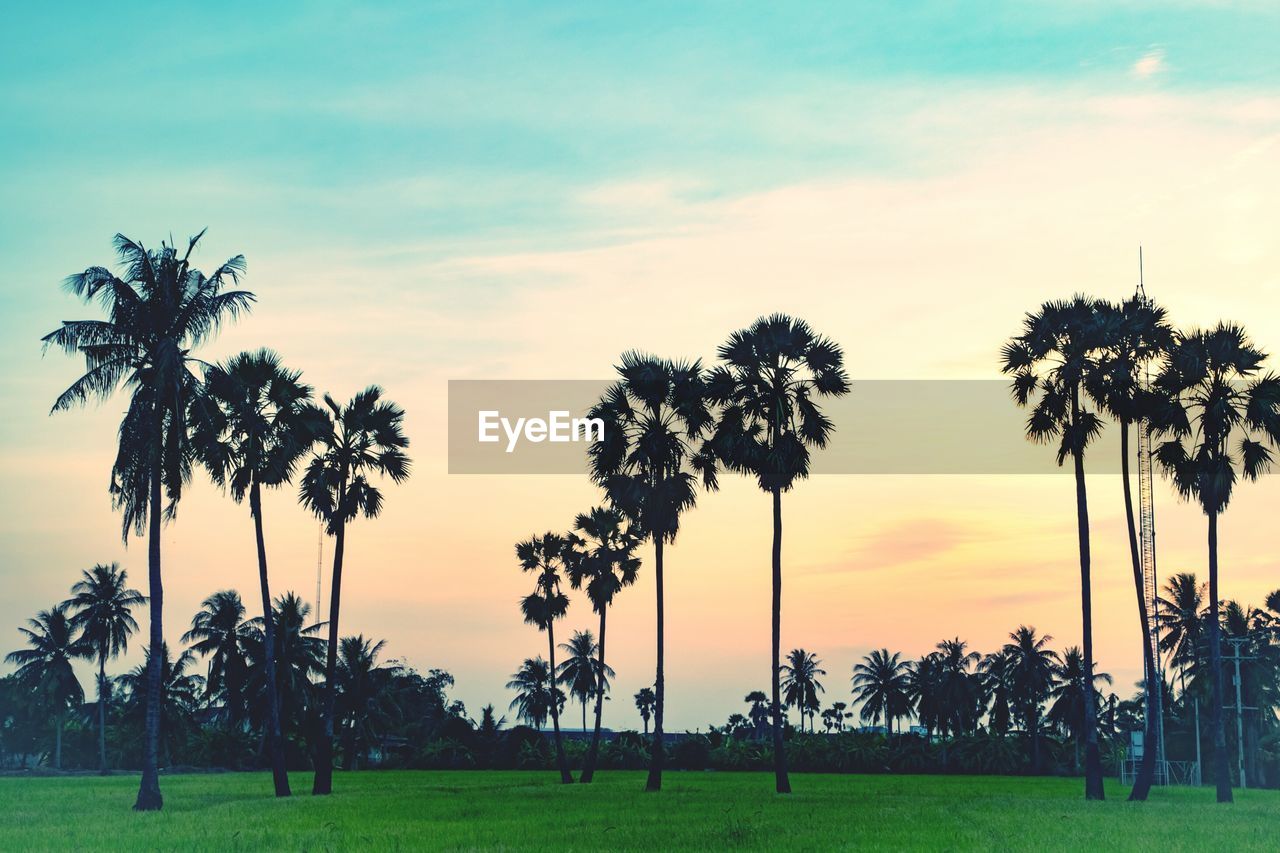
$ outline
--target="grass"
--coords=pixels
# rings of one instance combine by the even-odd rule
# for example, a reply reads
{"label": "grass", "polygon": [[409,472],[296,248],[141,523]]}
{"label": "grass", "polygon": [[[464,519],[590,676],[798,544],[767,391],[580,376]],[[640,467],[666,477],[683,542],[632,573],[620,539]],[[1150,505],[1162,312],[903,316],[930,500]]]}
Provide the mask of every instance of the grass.
{"label": "grass", "polygon": [[93,777],[0,778],[0,849],[80,849],[293,850],[446,848],[451,849],[648,849],[725,847],[808,849],[855,848],[912,849],[1276,849],[1280,791],[1242,791],[1234,806],[1216,806],[1211,789],[1156,789],[1147,804],[1127,804],[1122,789],[1110,782],[1105,803],[1084,803],[1080,780],[1056,778],[793,775],[793,796],[773,795],[771,775],[756,773],[669,773],[660,794],[643,794],[643,772],[607,772],[589,786],[563,786],[548,772],[394,772],[336,773],[333,797],[311,798],[309,773],[293,776],[294,798],[275,801],[267,773],[162,776],[166,805],[161,813],[137,814],[130,811],[138,779],[131,776]]}

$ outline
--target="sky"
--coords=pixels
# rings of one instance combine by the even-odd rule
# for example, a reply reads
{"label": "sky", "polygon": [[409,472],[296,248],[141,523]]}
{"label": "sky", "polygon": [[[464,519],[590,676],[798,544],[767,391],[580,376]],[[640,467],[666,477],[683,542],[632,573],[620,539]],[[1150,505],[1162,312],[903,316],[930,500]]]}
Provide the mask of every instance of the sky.
{"label": "sky", "polygon": [[[511,546],[532,533],[562,529],[601,497],[582,476],[449,476],[446,453],[448,379],[604,379],[626,348],[709,361],[727,334],[774,310],[800,315],[843,347],[857,397],[857,379],[995,379],[1000,345],[1039,302],[1081,291],[1118,299],[1133,292],[1142,243],[1148,290],[1183,328],[1236,319],[1269,351],[1280,349],[1280,11],[1271,3],[1074,2],[957,4],[581,3],[195,4],[14,7],[0,39],[0,583],[0,650],[18,646],[20,621],[62,599],[82,568],[117,560],[145,585],[145,544],[123,541],[106,489],[122,399],[49,418],[48,407],[81,366],[58,353],[41,354],[39,338],[62,320],[94,315],[58,286],[65,275],[112,262],[111,237],[119,231],[152,245],[209,228],[196,259],[206,269],[243,252],[256,308],[205,348],[209,360],[267,344],[316,387],[342,399],[374,381],[406,409],[414,476],[388,491],[383,517],[350,528],[341,631],[387,639],[387,656],[452,672],[469,713],[508,703],[507,676],[546,642],[519,619],[517,601],[528,590]],[[1073,490],[1066,476],[829,476],[802,483],[785,501],[783,644],[823,658],[827,701],[848,701],[850,666],[875,647],[918,656],[950,636],[990,652],[1022,623],[1053,635],[1056,648],[1081,642]],[[751,483],[733,479],[700,499],[667,557],[667,729],[692,730],[722,721],[768,680],[770,503]],[[252,527],[246,510],[198,476],[164,534],[167,638],[175,644],[204,596],[227,587],[257,601]],[[1133,694],[1141,659],[1118,476],[1091,476],[1096,657],[1122,697]],[[1223,594],[1254,603],[1280,584],[1280,567],[1269,534],[1280,486],[1278,478],[1242,487],[1221,527]],[[647,570],[610,613],[610,662],[618,673],[605,725],[639,727],[630,696],[653,679],[653,579]],[[268,496],[265,509],[273,586],[314,599],[318,530],[288,489]],[[1205,571],[1203,516],[1157,485],[1160,572]],[[595,626],[588,604],[576,599],[557,633]],[[138,641],[118,670],[139,661]]]}

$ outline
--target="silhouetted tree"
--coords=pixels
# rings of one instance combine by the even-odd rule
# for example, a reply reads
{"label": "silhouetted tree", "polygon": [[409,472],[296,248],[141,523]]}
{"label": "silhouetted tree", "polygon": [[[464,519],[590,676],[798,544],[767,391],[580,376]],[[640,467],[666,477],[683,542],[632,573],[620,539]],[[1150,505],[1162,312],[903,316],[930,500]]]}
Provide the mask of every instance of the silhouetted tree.
{"label": "silhouetted tree", "polygon": [[1043,706],[1053,686],[1055,673],[1060,663],[1058,656],[1047,644],[1053,639],[1048,635],[1037,636],[1035,627],[1021,626],[1010,635],[1010,642],[1004,646],[1003,653],[1008,659],[1012,703],[1018,717],[1031,740],[1031,758],[1033,773],[1040,770],[1040,741]]}
{"label": "silhouetted tree", "polygon": [[77,634],[63,603],[40,613],[26,622],[29,627],[18,627],[29,647],[9,652],[4,661],[17,667],[15,675],[19,683],[36,693],[43,708],[51,713],[54,730],[54,768],[61,769],[63,727],[67,710],[83,701],[83,691],[74,673],[73,659],[92,654],[92,648]]}
{"label": "silhouetted tree", "polygon": [[886,649],[874,650],[853,666],[852,685],[854,699],[862,704],[859,715],[863,721],[870,720],[874,726],[883,718],[891,730],[895,719],[910,713],[908,693],[908,665],[897,652],[891,653]]}
{"label": "silhouetted tree", "polygon": [[821,662],[814,653],[807,652],[803,649],[794,649],[787,654],[787,663],[782,665],[780,671],[782,676],[781,685],[783,698],[787,706],[796,708],[800,712],[802,731],[805,717],[818,702],[818,693],[824,692],[824,688],[817,676],[827,674],[820,666]]}
{"label": "silhouetted tree", "polygon": [[640,690],[635,694],[634,699],[636,707],[641,716],[644,730],[645,737],[649,735],[649,724],[656,702],[656,698],[652,688],[646,687]]}
{"label": "silhouetted tree", "polygon": [[[549,655],[549,683],[553,692],[558,691],[555,659],[554,622],[565,615],[569,602],[561,587],[561,574],[565,571],[570,543],[563,537],[549,532],[540,537],[536,536],[516,544],[515,549],[522,571],[533,573],[535,577],[535,590],[521,600],[521,610],[525,621],[547,634]],[[550,705],[557,762],[562,782],[568,784],[574,781],[569,769],[564,750],[559,721],[559,704],[553,701]]]}

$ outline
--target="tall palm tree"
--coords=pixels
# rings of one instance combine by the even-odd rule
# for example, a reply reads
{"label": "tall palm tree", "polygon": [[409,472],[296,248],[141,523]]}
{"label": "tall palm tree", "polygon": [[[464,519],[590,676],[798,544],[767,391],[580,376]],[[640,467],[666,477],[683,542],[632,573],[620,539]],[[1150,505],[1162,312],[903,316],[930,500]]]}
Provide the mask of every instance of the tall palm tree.
{"label": "tall palm tree", "polygon": [[[551,684],[551,669],[546,660],[537,655],[535,658],[525,660],[517,671],[506,684],[507,689],[516,690],[516,697],[510,704],[509,709],[516,711],[518,719],[522,719],[537,729],[541,729],[555,708],[556,714],[564,696],[558,687],[553,688]],[[556,698],[553,702],[553,690]]]}
{"label": "tall palm tree", "polygon": [[[549,657],[549,685],[553,693],[559,691],[555,657],[554,622],[565,615],[569,603],[567,595],[561,590],[562,576],[570,559],[568,539],[551,532],[517,543],[515,549],[522,571],[535,574],[535,589],[520,601],[524,621],[547,633]],[[568,784],[574,781],[569,769],[563,745],[559,720],[559,707],[557,702],[551,702],[549,710],[553,724],[556,755],[562,782]]]}
{"label": "tall palm tree", "polygon": [[565,652],[566,658],[557,666],[558,679],[567,685],[569,695],[580,702],[582,710],[582,732],[586,731],[587,704],[601,692],[608,693],[608,678],[616,675],[610,667],[600,671],[597,658],[598,646],[590,630],[574,631],[568,643],[561,643],[559,647]]}
{"label": "tall palm tree", "polygon": [[892,722],[908,705],[908,677],[909,667],[898,652],[891,653],[886,649],[874,650],[853,666],[851,683],[854,699],[862,704],[858,715],[863,721],[871,720],[873,725],[878,725],[881,718],[885,719],[887,726],[892,729]]}
{"label": "tall palm tree", "polygon": [[[1047,722],[1057,726],[1072,737],[1075,751],[1075,761],[1077,768],[1079,763],[1079,748],[1084,724],[1085,686],[1085,674],[1083,664],[1083,656],[1079,647],[1071,646],[1063,651],[1060,662],[1054,666],[1055,683],[1048,694],[1053,701],[1045,718]],[[1113,684],[1110,674],[1094,671],[1093,676],[1095,694],[1098,683]]]}
{"label": "tall palm tree", "polygon": [[1010,641],[1002,648],[1010,669],[1012,703],[1018,717],[1031,739],[1031,757],[1033,773],[1040,771],[1040,750],[1041,718],[1043,705],[1049,696],[1060,660],[1056,652],[1048,647],[1053,638],[1048,635],[1037,636],[1036,629],[1024,625],[1010,633]]}
{"label": "tall palm tree", "polygon": [[604,438],[588,448],[592,480],[605,489],[611,501],[654,546],[654,571],[656,594],[656,665],[653,739],[646,791],[660,791],[664,758],[663,718],[665,699],[664,545],[676,542],[681,515],[695,506],[699,475],[705,488],[716,487],[714,459],[699,445],[713,421],[706,399],[700,362],[676,362],[635,352],[626,352],[617,368],[620,378],[588,413],[605,424]]}
{"label": "tall palm tree", "polygon": [[[247,496],[254,525],[262,612],[266,617],[272,611],[261,497],[262,487],[275,488],[291,481],[298,461],[310,443],[316,423],[307,417],[315,411],[304,406],[311,396],[311,388],[300,382],[301,373],[284,368],[277,354],[263,348],[255,352],[243,352],[223,364],[211,367],[205,374],[205,389],[197,417],[193,417],[193,439],[200,457],[216,484],[229,485],[232,498],[239,504]],[[291,795],[285,763],[278,689],[267,690],[269,713],[267,727],[275,793],[280,798]],[[267,681],[273,686],[276,681],[275,627],[271,619],[263,619],[265,664]]]}
{"label": "tall palm tree", "polygon": [[80,631],[83,642],[89,646],[98,663],[97,677],[99,754],[100,772],[105,776],[108,771],[105,733],[110,684],[105,671],[107,661],[127,651],[129,637],[139,628],[131,609],[146,602],[145,596],[127,586],[127,571],[113,563],[109,565],[97,564],[90,570],[82,571],[81,579],[71,587],[72,597],[63,603],[71,610],[71,625]]}
{"label": "tall palm tree", "polygon": [[[1033,408],[1026,427],[1028,437],[1039,443],[1057,442],[1057,463],[1061,467],[1068,457],[1072,460],[1075,478],[1080,571],[1083,650],[1086,681],[1090,681],[1093,665],[1090,533],[1083,457],[1089,443],[1103,428],[1097,413],[1086,409],[1085,387],[1096,370],[1099,354],[1110,337],[1105,303],[1078,295],[1071,300],[1045,303],[1037,312],[1026,316],[1022,333],[1007,343],[1002,350],[1002,372],[1013,375],[1012,390],[1016,404]],[[1093,694],[1085,696],[1085,732],[1086,748],[1085,799],[1100,800],[1104,798],[1101,756],[1098,742],[1096,705]]]}
{"label": "tall palm tree", "polygon": [[[1131,426],[1147,418],[1154,406],[1154,394],[1145,386],[1150,369],[1173,343],[1173,331],[1166,319],[1166,312],[1141,294],[1117,306],[1107,305],[1103,308],[1106,342],[1097,369],[1089,378],[1090,394],[1100,407],[1116,420],[1120,429],[1121,472],[1127,531],[1142,643],[1146,708],[1157,708],[1160,681],[1152,640],[1154,629],[1149,620],[1150,603],[1146,601],[1141,556],[1131,488],[1129,439]],[[1144,753],[1129,799],[1133,801],[1146,801],[1154,775],[1156,751],[1148,748]],[[1158,736],[1159,722],[1154,713],[1147,713],[1145,721],[1146,743],[1155,744]]]}
{"label": "tall palm tree", "polygon": [[325,524],[326,533],[335,539],[328,627],[324,696],[321,708],[321,732],[317,745],[313,795],[329,795],[332,790],[334,716],[336,697],[334,685],[339,641],[339,621],[346,526],[359,515],[374,519],[382,510],[383,492],[371,481],[374,476],[387,476],[397,485],[409,477],[410,461],[404,451],[410,442],[403,432],[404,411],[393,403],[382,399],[382,389],[371,385],[342,406],[326,393],[324,397],[325,408],[304,405],[301,416],[314,426],[315,453],[304,471],[300,488],[300,502]]}
{"label": "tall palm tree", "polygon": [[1212,329],[1179,335],[1155,384],[1169,400],[1151,420],[1157,433],[1169,437],[1159,444],[1154,455],[1183,498],[1196,501],[1208,518],[1209,604],[1208,641],[1213,690],[1211,721],[1214,739],[1214,759],[1218,802],[1232,801],[1231,782],[1226,753],[1218,577],[1218,518],[1228,507],[1238,476],[1256,480],[1271,464],[1271,447],[1280,447],[1280,377],[1270,372],[1260,376],[1266,353],[1252,345],[1242,327],[1221,323]]}
{"label": "tall palm tree", "polygon": [[633,697],[637,709],[642,719],[645,737],[649,735],[649,722],[653,713],[656,703],[656,697],[652,688],[646,687],[640,689]]}
{"label": "tall palm tree", "polygon": [[[148,597],[150,610],[149,643],[156,648],[163,642],[163,582],[161,566],[161,519],[174,517],[184,484],[189,480],[192,456],[188,427],[189,403],[200,394],[200,383],[192,369],[196,350],[216,333],[222,322],[248,310],[254,298],[248,291],[225,289],[237,284],[246,267],[243,256],[233,257],[208,276],[191,266],[190,256],[204,232],[191,238],[184,253],[163,242],[159,250],[148,250],[140,243],[117,233],[114,244],[123,273],[118,277],[103,267],[92,267],[65,280],[66,287],[86,302],[100,303],[108,319],[69,321],[43,338],[44,343],[84,357],[86,372],[54,401],[54,413],[96,398],[104,401],[123,385],[131,396],[119,430],[119,448],[112,468],[110,490],[115,508],[122,510],[124,538],[131,530],[148,536]],[[163,804],[158,775],[159,721],[157,701],[147,705],[142,775],[135,810],[159,810]],[[160,659],[154,658],[147,679],[147,691],[158,698],[161,688]]]}
{"label": "tall palm tree", "polygon": [[61,770],[62,738],[65,718],[68,708],[83,702],[83,691],[74,673],[73,660],[92,653],[92,648],[77,632],[64,603],[39,613],[27,622],[29,627],[18,627],[29,647],[9,652],[4,661],[18,667],[15,673],[18,682],[38,695],[41,702],[52,714],[55,738],[54,767]]}
{"label": "tall palm tree", "polygon": [[785,664],[781,666],[781,686],[783,698],[787,706],[796,708],[800,712],[802,732],[806,714],[818,703],[818,693],[825,692],[823,686],[816,676],[826,675],[826,671],[820,668],[821,660],[814,654],[801,649],[794,649],[788,653]]}
{"label": "tall palm tree", "polygon": [[246,611],[239,593],[233,590],[222,590],[206,598],[191,622],[191,628],[181,636],[181,642],[191,644],[191,651],[209,658],[208,676],[205,682],[206,697],[221,696],[224,713],[232,723],[242,722],[247,713],[247,692],[248,670],[244,644],[249,628],[244,619]]}
{"label": "tall palm tree", "polygon": [[835,343],[816,334],[805,322],[780,314],[759,318],[750,328],[734,332],[717,352],[724,363],[710,371],[707,396],[722,407],[712,442],[716,456],[729,469],[754,476],[760,488],[771,495],[773,520],[772,565],[771,685],[775,718],[773,737],[776,792],[790,793],[781,721],[780,688],[781,663],[782,525],[781,494],[809,475],[811,450],[825,447],[835,427],[818,406],[821,399],[846,395],[851,387],[843,366],[843,353]]}
{"label": "tall palm tree", "polygon": [[567,572],[572,588],[577,589],[585,586],[588,597],[599,616],[598,658],[595,668],[599,681],[593,694],[595,698],[595,719],[591,742],[580,779],[584,784],[592,781],[599,748],[606,674],[612,674],[605,661],[606,617],[614,598],[621,589],[634,583],[640,567],[640,559],[634,555],[642,539],[627,525],[621,512],[613,508],[597,507],[575,518],[574,532],[568,537],[572,548]]}

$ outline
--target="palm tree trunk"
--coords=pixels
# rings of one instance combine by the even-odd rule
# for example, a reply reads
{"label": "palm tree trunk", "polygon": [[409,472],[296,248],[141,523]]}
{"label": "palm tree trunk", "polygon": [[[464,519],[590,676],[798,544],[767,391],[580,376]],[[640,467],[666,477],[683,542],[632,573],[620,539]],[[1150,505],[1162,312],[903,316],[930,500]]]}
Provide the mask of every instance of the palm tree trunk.
{"label": "palm tree trunk", "polygon": [[98,727],[99,743],[100,775],[108,775],[105,735],[106,721],[107,686],[105,671],[106,654],[104,649],[98,656],[99,667],[97,688],[98,698]]}
{"label": "palm tree trunk", "polygon": [[[1102,767],[1098,740],[1092,641],[1091,564],[1087,499],[1083,458],[1083,450],[1072,452],[1076,488],[1078,533],[1081,580],[1082,643],[1084,674],[1083,697],[1084,703],[1083,718],[1086,749],[1085,766],[1085,795],[1087,800],[1104,800]],[[1072,398],[1073,422],[1079,424],[1079,387],[1073,387]]]}
{"label": "palm tree trunk", "polygon": [[251,513],[254,521],[264,624],[264,659],[269,711],[268,720],[268,737],[275,795],[279,797],[289,797],[291,792],[285,762],[280,718],[279,697],[276,672],[274,615],[271,603],[261,504],[260,486],[255,477],[251,485],[250,498]]}
{"label": "palm tree trunk", "polygon": [[[553,723],[555,751],[562,783],[569,784],[574,781],[568,766],[563,744],[559,719],[559,705],[557,693],[557,675],[555,659],[554,622],[548,606],[547,621],[547,633],[549,646],[550,696],[550,710]],[[545,591],[548,605],[552,598],[552,591],[549,584]]]}
{"label": "palm tree trunk", "polygon": [[1128,536],[1143,648],[1144,677],[1146,697],[1145,732],[1143,756],[1129,797],[1129,801],[1146,801],[1153,780],[1158,736],[1158,721],[1153,712],[1157,705],[1157,691],[1161,687],[1152,651],[1152,629],[1148,615],[1138,538],[1134,517],[1130,478],[1129,421],[1121,419],[1120,423],[1123,491]]}
{"label": "palm tree trunk", "polygon": [[54,715],[55,731],[55,759],[54,763],[55,769],[60,771],[62,767],[61,761],[62,749],[63,721],[63,713],[60,711]]}
{"label": "palm tree trunk", "polygon": [[1223,713],[1224,701],[1219,604],[1217,539],[1217,513],[1212,511],[1209,515],[1208,534],[1210,590],[1210,605],[1209,644],[1213,699],[1210,718],[1210,724],[1213,731],[1215,776],[1218,802],[1228,803],[1233,801],[1230,773],[1226,749],[1225,724]]}
{"label": "palm tree trunk", "polygon": [[663,733],[663,719],[665,692],[664,685],[664,642],[663,545],[662,534],[655,534],[656,631],[656,663],[654,723],[650,765],[645,790],[655,792],[661,789],[664,756]]}
{"label": "palm tree trunk", "polygon": [[781,552],[783,531],[780,489],[775,487],[772,491],[773,525],[772,566],[771,676],[774,728],[773,732],[775,787],[777,793],[791,793],[786,761],[780,693],[780,644],[782,576],[781,569]]}
{"label": "palm tree trunk", "polygon": [[143,767],[139,791],[133,808],[139,811],[160,810],[164,804],[158,780],[158,761],[160,724],[161,684],[164,640],[162,623],[163,589],[161,570],[161,509],[160,430],[161,418],[157,414],[155,444],[153,455],[148,512],[149,534],[148,553],[149,607],[149,658],[146,676],[146,699],[144,723]]}
{"label": "palm tree trunk", "polygon": [[585,759],[583,771],[580,776],[580,782],[585,783],[592,782],[601,734],[602,711],[605,688],[605,639],[607,607],[601,607],[599,628],[598,667],[594,715],[594,725],[591,742]]}
{"label": "palm tree trunk", "polygon": [[[345,540],[345,525],[339,511],[339,519],[335,532],[335,545],[333,571],[331,582],[331,599],[325,674],[325,685],[322,708],[322,729],[316,751],[316,763],[312,795],[329,795],[332,790],[334,721],[336,701],[336,661],[339,638],[339,624],[341,585]],[[346,484],[344,476],[339,494],[345,496]]]}

